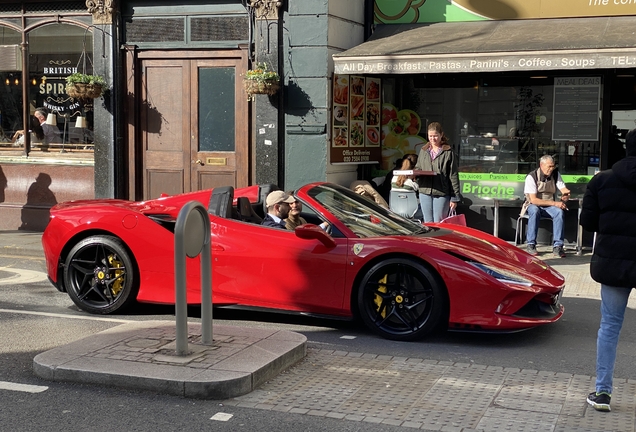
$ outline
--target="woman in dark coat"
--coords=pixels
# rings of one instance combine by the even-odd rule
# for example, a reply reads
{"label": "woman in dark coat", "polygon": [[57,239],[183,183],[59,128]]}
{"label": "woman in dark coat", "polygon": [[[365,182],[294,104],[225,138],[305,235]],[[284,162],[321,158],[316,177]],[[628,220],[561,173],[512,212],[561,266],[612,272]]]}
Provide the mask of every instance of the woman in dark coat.
{"label": "woman in dark coat", "polygon": [[597,337],[596,388],[586,399],[598,411],[610,411],[610,402],[613,385],[613,374],[619,337],[631,289],[636,286],[636,128],[627,134],[626,141],[627,156],[614,164],[612,168],[595,175],[588,184],[583,200],[580,224],[588,231],[596,233],[594,250],[590,265],[590,272],[593,279],[601,284],[601,321]]}

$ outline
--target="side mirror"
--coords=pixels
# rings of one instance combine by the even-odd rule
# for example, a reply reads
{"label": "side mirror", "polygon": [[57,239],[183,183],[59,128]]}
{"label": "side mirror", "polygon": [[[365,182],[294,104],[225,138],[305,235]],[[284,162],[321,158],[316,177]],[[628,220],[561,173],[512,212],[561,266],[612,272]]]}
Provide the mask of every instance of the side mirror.
{"label": "side mirror", "polygon": [[311,240],[317,240],[321,242],[324,246],[330,249],[336,247],[336,243],[333,238],[322,229],[318,226],[313,224],[305,224],[299,226],[295,228],[295,232],[296,236],[302,239]]}

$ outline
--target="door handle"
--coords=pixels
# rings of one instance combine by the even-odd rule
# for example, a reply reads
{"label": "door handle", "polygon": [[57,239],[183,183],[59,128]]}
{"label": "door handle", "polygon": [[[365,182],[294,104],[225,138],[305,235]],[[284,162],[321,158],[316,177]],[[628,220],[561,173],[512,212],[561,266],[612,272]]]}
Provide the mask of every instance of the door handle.
{"label": "door handle", "polygon": [[197,161],[192,161],[193,164],[197,164],[203,166],[205,165],[203,161],[200,159],[195,160]]}

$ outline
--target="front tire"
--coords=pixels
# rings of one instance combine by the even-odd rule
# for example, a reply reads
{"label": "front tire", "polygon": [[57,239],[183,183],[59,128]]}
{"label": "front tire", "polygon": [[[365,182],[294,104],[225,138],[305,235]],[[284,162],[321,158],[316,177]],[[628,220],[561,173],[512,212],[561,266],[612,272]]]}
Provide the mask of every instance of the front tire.
{"label": "front tire", "polygon": [[448,306],[447,293],[440,279],[424,266],[414,260],[399,258],[393,258],[375,264],[362,279],[358,291],[358,311],[362,320],[371,330],[387,339],[405,341],[420,339],[431,333],[444,323]]}
{"label": "front tire", "polygon": [[138,290],[138,284],[135,278],[135,268],[128,252],[120,240],[111,236],[92,236],[81,241],[71,249],[65,262],[64,278],[67,292],[74,303],[82,310],[95,314],[108,314],[123,310],[135,301]]}

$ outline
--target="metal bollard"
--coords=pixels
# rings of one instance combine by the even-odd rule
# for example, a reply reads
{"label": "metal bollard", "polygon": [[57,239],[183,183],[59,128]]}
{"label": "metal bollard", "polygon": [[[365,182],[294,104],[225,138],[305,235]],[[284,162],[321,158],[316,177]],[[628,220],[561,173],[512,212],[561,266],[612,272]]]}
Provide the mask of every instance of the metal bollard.
{"label": "metal bollard", "polygon": [[202,204],[196,201],[192,201],[185,204],[178,214],[175,229],[175,282],[176,340],[176,355],[188,355],[188,335],[186,281],[186,256],[192,258],[200,255],[201,279],[201,299],[202,343],[207,345],[211,344],[213,339],[212,330],[212,292],[210,232],[210,221],[207,211]]}

